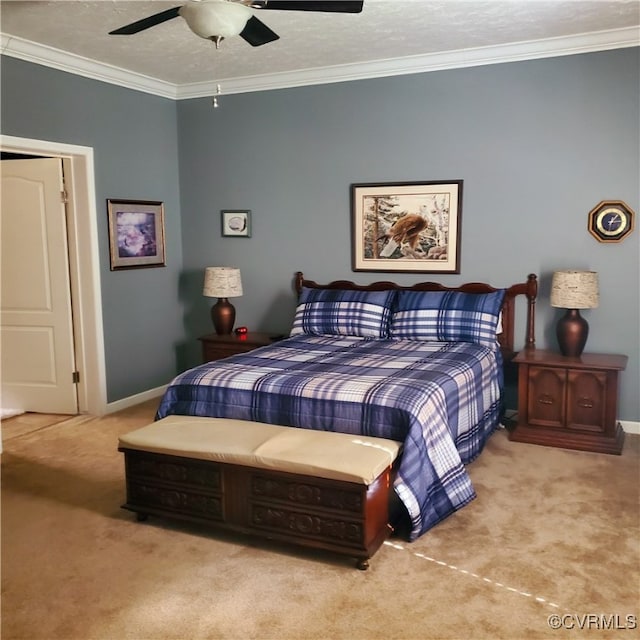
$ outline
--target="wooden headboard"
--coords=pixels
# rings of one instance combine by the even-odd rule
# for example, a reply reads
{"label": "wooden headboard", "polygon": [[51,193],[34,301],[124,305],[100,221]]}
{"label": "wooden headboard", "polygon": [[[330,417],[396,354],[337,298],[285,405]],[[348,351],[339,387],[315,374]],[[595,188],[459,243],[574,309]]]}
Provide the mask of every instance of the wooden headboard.
{"label": "wooden headboard", "polygon": [[[535,306],[537,294],[537,278],[536,274],[530,274],[525,282],[514,284],[506,288],[506,292],[502,308],[502,333],[498,334],[498,339],[505,361],[511,360],[515,356],[514,341],[515,311],[515,300],[518,295],[525,295],[527,302],[525,348],[530,349],[535,348]],[[396,290],[429,291],[459,291],[469,293],[489,293],[500,289],[485,283],[475,282],[463,284],[456,287],[448,287],[439,283],[429,282],[418,283],[410,286],[402,286],[389,281],[380,281],[365,285],[360,285],[348,280],[339,280],[324,284],[319,284],[314,281],[305,279],[302,272],[297,272],[295,276],[295,288],[299,296],[303,287],[321,289],[345,289],[371,291]]]}

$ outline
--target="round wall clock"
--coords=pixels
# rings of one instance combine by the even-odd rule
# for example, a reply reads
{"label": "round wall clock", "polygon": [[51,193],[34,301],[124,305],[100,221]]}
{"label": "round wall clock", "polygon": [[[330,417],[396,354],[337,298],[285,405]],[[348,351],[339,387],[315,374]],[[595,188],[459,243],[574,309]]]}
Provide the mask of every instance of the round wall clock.
{"label": "round wall clock", "polygon": [[631,208],[625,203],[621,201],[602,201],[590,211],[588,218],[588,231],[600,242],[619,242],[632,232],[634,225],[634,218],[635,214]]}

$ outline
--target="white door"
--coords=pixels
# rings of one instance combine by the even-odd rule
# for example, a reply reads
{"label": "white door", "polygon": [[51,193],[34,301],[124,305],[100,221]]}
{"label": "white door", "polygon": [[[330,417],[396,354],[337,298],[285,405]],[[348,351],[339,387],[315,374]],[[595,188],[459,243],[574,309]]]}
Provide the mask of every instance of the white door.
{"label": "white door", "polygon": [[1,186],[0,213],[1,275],[0,292],[1,405],[3,410],[18,410],[49,413],[74,414],[78,412],[77,386],[74,381],[75,362],[65,206],[62,197],[64,189],[61,159],[53,158],[0,161]]}

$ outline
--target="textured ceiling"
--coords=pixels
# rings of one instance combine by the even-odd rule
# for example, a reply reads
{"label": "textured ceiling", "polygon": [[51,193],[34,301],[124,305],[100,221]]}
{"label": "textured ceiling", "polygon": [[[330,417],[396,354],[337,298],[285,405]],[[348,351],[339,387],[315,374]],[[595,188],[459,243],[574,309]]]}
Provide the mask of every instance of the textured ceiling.
{"label": "textured ceiling", "polygon": [[0,4],[1,30],[6,51],[10,49],[12,36],[178,86],[317,69],[427,55],[559,38],[633,27],[640,23],[640,1],[635,0],[366,0],[361,14],[342,14],[254,10],[260,19],[280,35],[280,40],[254,49],[238,36],[224,41],[218,51],[212,43],[193,34],[180,17],[132,36],[109,36],[109,31],[149,15],[180,4],[180,0],[78,2],[73,0],[42,1],[2,0]]}

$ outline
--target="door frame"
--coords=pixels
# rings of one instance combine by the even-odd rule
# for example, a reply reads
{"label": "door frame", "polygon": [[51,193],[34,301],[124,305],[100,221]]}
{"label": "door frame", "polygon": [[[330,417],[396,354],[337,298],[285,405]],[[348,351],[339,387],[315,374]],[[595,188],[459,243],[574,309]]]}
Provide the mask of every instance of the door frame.
{"label": "door frame", "polygon": [[99,255],[93,148],[48,141],[0,135],[0,149],[5,152],[60,158],[62,161],[68,195],[67,216],[67,225],[74,339],[77,368],[80,373],[80,381],[78,387],[78,406],[80,412],[100,416],[107,413],[106,378]]}

